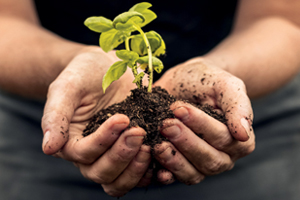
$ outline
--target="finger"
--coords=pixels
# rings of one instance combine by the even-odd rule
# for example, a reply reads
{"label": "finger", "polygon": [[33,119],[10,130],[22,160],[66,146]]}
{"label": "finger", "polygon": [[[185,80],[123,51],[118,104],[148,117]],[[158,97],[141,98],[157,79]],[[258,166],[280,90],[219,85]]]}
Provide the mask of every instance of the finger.
{"label": "finger", "polygon": [[249,154],[254,151],[255,147],[255,136],[252,130],[250,133],[250,139],[245,142],[241,142],[234,139],[231,135],[226,125],[215,119],[209,116],[199,109],[187,103],[181,102],[177,102],[170,106],[176,117],[182,121],[185,125],[200,137],[213,147],[230,155],[233,160],[243,157]]}
{"label": "finger", "polygon": [[69,137],[69,125],[73,115],[76,108],[79,104],[79,97],[78,99],[79,94],[73,89],[72,84],[68,84],[62,83],[60,84],[55,82],[50,85],[48,93],[47,100],[44,110],[44,113],[42,119],[42,127],[44,135],[43,141],[43,145],[42,147],[45,154],[51,155],[59,151],[62,147],[67,141]]}
{"label": "finger", "polygon": [[151,184],[153,176],[153,169],[148,169],[137,185],[137,187],[145,187]]}
{"label": "finger", "polygon": [[113,183],[109,184],[102,184],[102,186],[105,192],[111,196],[120,197],[124,195],[132,189],[137,186],[137,185],[142,178],[146,172],[148,168],[151,161],[150,147],[145,145],[143,145],[135,157],[130,163],[126,169],[123,172]]}
{"label": "finger", "polygon": [[250,136],[250,132],[253,131],[251,127],[253,118],[253,113],[250,100],[247,95],[246,89],[243,83],[240,79],[236,78],[231,81],[224,83],[222,82],[216,85],[216,91],[219,91],[218,95],[218,106],[221,107],[224,113],[227,120],[227,124],[229,129],[231,133],[234,138],[240,141],[247,141]]}
{"label": "finger", "polygon": [[255,149],[255,135],[253,131],[250,132],[250,137],[247,141],[243,142],[237,141],[234,142],[226,148],[226,153],[229,154],[233,162],[237,161],[239,159],[248,155],[254,151]]}
{"label": "finger", "polygon": [[223,152],[219,151],[200,138],[195,134],[181,122],[177,119],[169,119],[164,125],[161,133],[177,148],[180,153],[184,155],[184,157],[192,163],[199,171],[205,175],[212,175],[217,174],[230,169],[233,167],[233,163],[229,155]]}
{"label": "finger", "polygon": [[223,151],[231,144],[235,141],[231,135],[226,125],[210,116],[203,111],[185,102],[178,101],[171,105],[170,109],[173,110],[174,115],[190,129],[200,137],[208,143],[217,149]]}
{"label": "finger", "polygon": [[91,164],[105,152],[110,148],[120,135],[122,131],[128,127],[129,123],[129,119],[127,116],[120,114],[116,114],[111,117],[107,120],[93,133],[85,137],[72,138],[69,142],[65,144],[60,153],[61,157],[65,159],[70,161],[77,162],[85,164]]}
{"label": "finger", "polygon": [[95,162],[91,165],[86,165],[79,163],[79,168],[84,177],[93,181],[100,184],[108,184],[113,182],[126,168],[138,152],[142,144],[144,137],[146,133],[142,128],[134,127],[124,131],[119,138],[110,149],[106,152]]}
{"label": "finger", "polygon": [[199,172],[171,143],[167,142],[163,142],[162,144],[159,144],[155,146],[155,158],[167,169],[174,174],[177,179],[182,182],[188,185],[196,184],[200,182],[204,179],[204,175]]}
{"label": "finger", "polygon": [[161,183],[161,184],[168,185],[173,183],[174,181],[175,183],[175,178],[171,172],[165,169],[162,169],[158,171],[157,174],[157,181]]}

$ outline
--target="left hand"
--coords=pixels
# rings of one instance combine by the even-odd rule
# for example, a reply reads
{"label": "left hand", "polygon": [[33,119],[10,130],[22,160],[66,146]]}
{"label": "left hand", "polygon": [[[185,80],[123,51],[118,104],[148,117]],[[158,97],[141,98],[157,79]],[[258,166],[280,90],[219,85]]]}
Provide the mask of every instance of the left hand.
{"label": "left hand", "polygon": [[47,99],[42,120],[42,128],[44,133],[43,146],[43,150],[45,154],[52,155],[72,162],[77,166],[84,177],[101,185],[105,192],[112,196],[122,196],[136,186],[144,186],[149,184],[149,176],[147,172],[151,160],[150,147],[141,144],[146,133],[142,128],[137,127],[127,128],[130,122],[127,116],[120,114],[116,114],[112,116],[102,124],[91,134],[85,137],[82,136],[83,131],[93,115],[103,108],[115,103],[123,100],[135,86],[132,82],[132,73],[128,71],[118,80],[111,85],[104,95],[101,89],[101,85],[103,76],[106,69],[114,63],[117,59],[114,53],[106,53],[98,47],[86,47],[76,56],[72,60],[60,74],[51,84],[48,91]]}
{"label": "left hand", "polygon": [[168,171],[161,171],[158,175],[159,181],[163,183],[168,184],[174,181],[173,175],[179,180],[187,184],[195,184],[203,180],[205,176],[217,174],[232,168],[236,160],[249,154],[255,149],[255,138],[253,130],[251,127],[253,116],[250,100],[247,95],[245,85],[240,79],[217,67],[208,61],[202,58],[195,58],[173,68],[166,72],[160,80],[155,83],[156,86],[160,86],[168,90],[169,93],[175,96],[179,99],[188,100],[193,103],[210,104],[217,113],[224,113],[227,120],[227,125],[224,124],[205,113],[201,110],[189,104],[178,101],[171,106],[177,119],[167,119],[161,129],[162,134],[169,139],[169,142],[164,142],[155,147],[156,158]]}

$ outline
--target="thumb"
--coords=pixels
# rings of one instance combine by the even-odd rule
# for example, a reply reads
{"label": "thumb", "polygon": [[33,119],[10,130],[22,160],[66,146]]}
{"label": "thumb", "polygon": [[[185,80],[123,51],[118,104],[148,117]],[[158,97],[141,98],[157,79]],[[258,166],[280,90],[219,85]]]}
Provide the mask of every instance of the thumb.
{"label": "thumb", "polygon": [[70,122],[74,114],[75,110],[79,104],[79,100],[74,89],[71,84],[67,84],[59,83],[61,81],[54,81],[49,87],[47,99],[42,120],[42,128],[44,135],[42,147],[45,154],[50,155],[54,154],[60,150],[69,139],[69,128]]}
{"label": "thumb", "polygon": [[219,95],[219,100],[220,106],[225,114],[227,121],[227,125],[231,133],[234,138],[240,141],[247,141],[251,137],[252,127],[251,129],[253,118],[253,113],[251,104],[250,100],[247,95],[246,89],[241,83],[236,85],[232,85],[226,88],[224,94],[222,91]]}

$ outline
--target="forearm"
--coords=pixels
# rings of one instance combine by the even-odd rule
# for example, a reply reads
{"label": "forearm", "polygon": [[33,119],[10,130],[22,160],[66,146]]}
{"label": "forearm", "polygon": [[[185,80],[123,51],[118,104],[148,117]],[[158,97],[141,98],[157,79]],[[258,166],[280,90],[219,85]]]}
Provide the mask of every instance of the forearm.
{"label": "forearm", "polygon": [[238,20],[237,24],[231,35],[204,57],[211,60],[219,66],[240,78],[245,82],[249,97],[257,97],[271,92],[277,89],[286,83],[298,73],[300,66],[300,59],[299,55],[300,49],[300,31],[298,25],[287,18],[272,15],[247,21],[247,26]]}
{"label": "forearm", "polygon": [[280,19],[273,18],[275,19],[266,19],[254,24],[246,30],[235,32],[205,57],[213,61],[226,70],[240,78],[245,82],[249,97],[255,97],[260,96],[275,90],[287,82],[298,73],[300,65],[300,59],[299,55],[300,49],[300,31],[291,24]]}
{"label": "forearm", "polygon": [[22,95],[33,97],[45,97],[49,85],[68,63],[84,46],[79,44],[68,41],[44,29],[37,24],[9,16],[0,16],[0,28],[1,32],[0,43],[0,52],[1,62],[0,66],[1,70],[0,79],[0,87],[5,90]]}

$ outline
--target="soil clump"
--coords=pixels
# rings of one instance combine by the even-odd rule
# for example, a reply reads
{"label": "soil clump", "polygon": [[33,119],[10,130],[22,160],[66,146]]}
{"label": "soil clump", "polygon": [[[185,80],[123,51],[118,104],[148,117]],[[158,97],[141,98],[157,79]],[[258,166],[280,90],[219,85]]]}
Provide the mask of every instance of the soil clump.
{"label": "soil clump", "polygon": [[[83,136],[87,136],[97,130],[97,128],[111,116],[117,113],[123,114],[129,117],[130,123],[128,128],[138,126],[144,129],[147,133],[144,140],[144,144],[151,146],[152,150],[155,145],[167,140],[165,137],[160,134],[159,129],[163,124],[163,121],[168,118],[175,118],[174,114],[170,109],[170,105],[176,101],[180,100],[169,94],[166,90],[159,87],[154,87],[151,93],[147,92],[147,87],[142,87],[144,88],[131,90],[131,94],[123,101],[119,103],[111,105],[105,109],[100,110],[97,114],[95,114],[86,128],[83,132]],[[212,107],[208,105],[194,105],[209,115],[222,122],[226,123],[225,116],[218,113],[214,111]]]}

